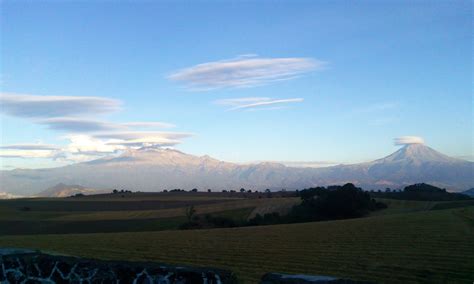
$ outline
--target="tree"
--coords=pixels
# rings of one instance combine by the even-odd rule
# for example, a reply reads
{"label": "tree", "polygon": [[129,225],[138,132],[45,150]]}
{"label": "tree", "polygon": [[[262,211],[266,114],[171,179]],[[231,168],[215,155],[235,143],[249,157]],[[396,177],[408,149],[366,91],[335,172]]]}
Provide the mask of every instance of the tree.
{"label": "tree", "polygon": [[207,191],[208,193],[212,192],[211,189],[208,189]]}
{"label": "tree", "polygon": [[198,191],[197,188],[194,188],[190,191],[193,192],[197,192]]}
{"label": "tree", "polygon": [[241,188],[240,191],[242,193],[244,193],[246,190],[243,188]]}
{"label": "tree", "polygon": [[117,188],[116,190],[115,188],[113,191],[114,194],[117,194],[118,192]]}
{"label": "tree", "polygon": [[193,205],[189,206],[188,206],[185,211],[186,216],[188,220],[188,222],[191,222],[193,219],[195,215],[196,211]]}

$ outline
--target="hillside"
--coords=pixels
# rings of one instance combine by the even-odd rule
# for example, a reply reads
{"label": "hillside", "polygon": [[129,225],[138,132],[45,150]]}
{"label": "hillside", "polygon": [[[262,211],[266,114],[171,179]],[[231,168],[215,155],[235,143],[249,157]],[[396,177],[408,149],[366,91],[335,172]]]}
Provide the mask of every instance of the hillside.
{"label": "hillside", "polygon": [[237,164],[220,161],[207,156],[194,156],[170,149],[149,149],[129,150],[118,156],[107,157],[92,161],[57,168],[32,170],[20,169],[0,172],[1,177],[0,190],[8,193],[22,195],[35,194],[59,183],[79,185],[83,187],[100,189],[123,188],[130,190],[151,191],[178,188],[190,189],[195,188],[205,190],[209,188],[216,191],[245,188],[262,190],[269,189],[298,189],[351,182],[366,189],[399,188],[409,184],[424,182],[451,190],[458,191],[474,186],[474,163],[448,157],[422,144],[409,144],[387,157],[367,163],[348,165],[341,165],[323,168],[292,168],[277,163]]}

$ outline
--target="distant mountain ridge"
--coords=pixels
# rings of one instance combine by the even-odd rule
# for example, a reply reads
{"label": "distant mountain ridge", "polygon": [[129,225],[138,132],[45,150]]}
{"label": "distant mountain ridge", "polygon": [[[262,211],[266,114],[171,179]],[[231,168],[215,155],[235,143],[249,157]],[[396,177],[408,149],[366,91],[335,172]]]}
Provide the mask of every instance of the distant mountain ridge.
{"label": "distant mountain ridge", "polygon": [[389,156],[370,162],[348,165],[340,165],[322,168],[300,168],[288,167],[278,163],[238,164],[221,161],[207,156],[195,156],[171,149],[155,149],[149,148],[126,151],[119,156],[107,157],[87,162],[49,169],[19,169],[0,172],[0,191],[22,195],[34,195],[59,183],[80,185],[87,188],[104,189],[114,188],[131,190],[150,191],[178,188],[188,189],[197,188],[202,190],[211,189],[217,191],[225,189],[239,189],[243,187],[249,189],[300,189],[309,187],[342,184],[350,182],[366,189],[400,188],[409,184],[425,182],[454,191],[459,191],[474,187],[474,163],[446,156],[423,144],[408,144]]}
{"label": "distant mountain ridge", "polygon": [[460,193],[464,194],[470,196],[470,197],[474,197],[474,188],[470,188],[472,189],[469,189]]}

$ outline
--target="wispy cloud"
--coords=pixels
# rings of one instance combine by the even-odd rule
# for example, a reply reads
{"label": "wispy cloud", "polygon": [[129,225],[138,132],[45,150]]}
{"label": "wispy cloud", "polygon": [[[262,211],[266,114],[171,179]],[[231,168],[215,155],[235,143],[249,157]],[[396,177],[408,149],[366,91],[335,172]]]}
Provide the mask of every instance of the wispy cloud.
{"label": "wispy cloud", "polygon": [[46,144],[13,144],[9,145],[0,145],[0,157],[5,158],[55,158],[62,149],[58,146]]}
{"label": "wispy cloud", "polygon": [[86,114],[101,114],[116,111],[120,109],[121,102],[113,99],[101,97],[65,96],[49,96],[27,95],[17,94],[1,93],[0,96],[0,111],[5,114],[18,117],[35,118],[47,118],[67,116],[76,116]]}
{"label": "wispy cloud", "polygon": [[216,104],[230,107],[228,111],[240,110],[245,109],[255,109],[255,110],[270,106],[279,105],[284,105],[290,103],[303,102],[304,98],[273,99],[275,98],[261,97],[249,97],[247,98],[240,98],[226,99],[218,100],[214,102]]}
{"label": "wispy cloud", "polygon": [[155,137],[158,138],[179,139],[188,138],[194,135],[190,133],[176,132],[172,132],[150,131],[123,131],[121,132],[108,132],[93,134],[91,136],[96,138],[103,139],[116,139],[125,140],[142,139]]}
{"label": "wispy cloud", "polygon": [[403,136],[394,139],[394,144],[396,145],[400,145],[417,144],[424,144],[424,141],[422,137],[414,136]]}
{"label": "wispy cloud", "polygon": [[161,122],[139,122],[117,123],[110,122],[97,120],[85,119],[73,117],[59,117],[40,120],[36,122],[40,124],[47,125],[51,129],[58,130],[67,131],[75,133],[83,133],[103,131],[128,130],[144,128],[170,128],[175,127],[173,124]]}
{"label": "wispy cloud", "polygon": [[224,88],[229,88],[252,87],[262,85],[278,81],[291,79],[314,70],[320,70],[327,66],[325,62],[310,58],[299,58],[295,57],[289,58],[263,58],[251,55],[237,57],[233,59],[210,62],[200,64],[179,70],[167,77],[171,80],[180,82],[186,85],[190,90],[208,90]]}
{"label": "wispy cloud", "polygon": [[37,121],[40,124],[47,125],[51,129],[57,130],[61,130],[75,132],[88,132],[103,131],[120,130],[126,128],[120,125],[108,122],[95,120],[84,119],[80,118],[64,117],[60,117],[58,118],[51,118]]}
{"label": "wispy cloud", "polygon": [[59,147],[54,145],[46,144],[12,144],[10,145],[0,145],[0,149],[17,150],[55,150],[59,149]]}

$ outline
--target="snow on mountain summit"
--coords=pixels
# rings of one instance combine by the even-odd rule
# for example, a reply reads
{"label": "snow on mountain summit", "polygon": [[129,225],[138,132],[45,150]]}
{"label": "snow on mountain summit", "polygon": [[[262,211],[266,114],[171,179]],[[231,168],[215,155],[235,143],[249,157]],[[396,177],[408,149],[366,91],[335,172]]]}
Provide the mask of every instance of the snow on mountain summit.
{"label": "snow on mountain summit", "polygon": [[445,155],[423,144],[407,144],[401,148],[397,151],[388,156],[381,159],[376,160],[370,163],[406,162],[409,163],[421,163],[432,162],[447,163],[458,162],[463,161]]}

